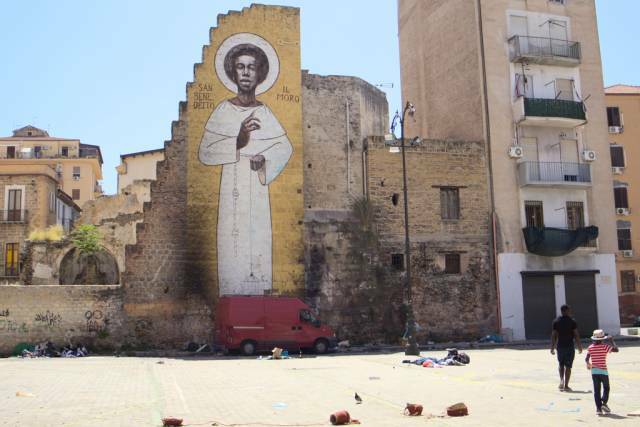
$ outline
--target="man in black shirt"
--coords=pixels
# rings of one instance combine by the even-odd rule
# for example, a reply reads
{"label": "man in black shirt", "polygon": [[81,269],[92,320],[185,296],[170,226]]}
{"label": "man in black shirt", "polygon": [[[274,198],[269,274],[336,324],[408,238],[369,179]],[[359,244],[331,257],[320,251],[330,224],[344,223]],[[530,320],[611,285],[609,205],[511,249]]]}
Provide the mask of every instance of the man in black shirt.
{"label": "man in black shirt", "polygon": [[552,325],[551,346],[551,354],[555,354],[557,350],[557,356],[559,364],[559,370],[560,382],[559,387],[560,391],[571,391],[569,384],[571,373],[572,365],[575,355],[574,340],[580,354],[582,351],[582,345],[575,320],[571,316],[571,311],[568,305],[561,306],[561,316],[554,320]]}

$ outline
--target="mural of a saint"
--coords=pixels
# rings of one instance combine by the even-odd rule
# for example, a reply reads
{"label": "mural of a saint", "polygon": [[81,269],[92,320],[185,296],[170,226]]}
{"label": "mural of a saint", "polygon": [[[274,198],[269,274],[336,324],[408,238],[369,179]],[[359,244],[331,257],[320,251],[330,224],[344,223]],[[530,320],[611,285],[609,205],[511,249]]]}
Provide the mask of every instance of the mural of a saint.
{"label": "mural of a saint", "polygon": [[272,234],[269,186],[280,174],[286,166],[293,152],[292,146],[284,129],[268,106],[257,100],[256,96],[269,90],[277,80],[279,72],[279,60],[274,48],[264,39],[254,34],[240,33],[227,38],[216,52],[215,63],[216,74],[223,84],[238,95],[219,103],[207,121],[199,149],[199,159],[205,165],[222,165],[222,172],[219,197],[217,231],[217,262],[219,294],[263,295],[264,291],[272,289]]}

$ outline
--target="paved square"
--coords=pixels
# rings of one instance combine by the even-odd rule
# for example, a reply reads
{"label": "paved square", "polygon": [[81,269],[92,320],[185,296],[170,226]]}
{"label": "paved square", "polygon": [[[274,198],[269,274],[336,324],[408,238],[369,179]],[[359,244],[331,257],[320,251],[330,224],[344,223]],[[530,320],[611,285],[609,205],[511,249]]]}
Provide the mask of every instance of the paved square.
{"label": "paved square", "polygon": [[[339,355],[275,361],[246,358],[231,359],[95,357],[76,359],[0,359],[0,420],[4,426],[160,426],[162,417],[173,416],[185,419],[185,424],[207,426],[217,422],[221,425],[328,425],[329,413],[345,408],[365,426],[419,426],[423,425],[474,426],[638,425],[640,418],[626,418],[627,413],[640,410],[640,347],[622,347],[619,354],[611,354],[609,363],[612,387],[610,405],[616,416],[596,418],[590,375],[584,367],[583,358],[577,354],[572,385],[574,394],[558,392],[555,357],[546,350],[523,350],[501,349],[468,351],[472,361],[469,366],[432,369],[403,364],[404,354],[362,355]],[[442,414],[446,406],[461,401],[470,407],[470,416],[463,418],[409,418],[402,415],[405,402],[422,403],[427,413]],[[355,405],[354,396],[355,391],[365,400],[362,405]],[[435,351],[422,354],[443,357],[445,352]],[[32,397],[16,397],[16,392],[32,393]]]}

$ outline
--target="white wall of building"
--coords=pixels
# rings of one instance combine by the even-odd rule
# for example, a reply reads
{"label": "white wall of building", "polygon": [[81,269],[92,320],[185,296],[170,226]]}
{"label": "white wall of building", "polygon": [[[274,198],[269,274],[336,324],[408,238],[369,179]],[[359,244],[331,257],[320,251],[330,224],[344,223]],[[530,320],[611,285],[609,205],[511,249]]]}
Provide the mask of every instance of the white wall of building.
{"label": "white wall of building", "polygon": [[[595,275],[597,308],[599,327],[611,334],[619,334],[620,327],[615,261],[615,256],[611,254],[593,254],[571,255],[563,257],[547,258],[528,254],[512,253],[503,253],[498,255],[500,292],[500,303],[502,327],[513,330],[513,340],[522,340],[526,338],[525,331],[524,308],[521,271],[575,271],[598,270],[601,272]],[[556,312],[559,312],[560,306],[565,303],[564,276],[560,274],[554,277],[556,300]],[[550,326],[553,319],[549,319]]]}
{"label": "white wall of building", "polygon": [[585,225],[590,225],[586,190],[582,189],[560,188],[545,188],[525,187],[521,189],[521,199],[520,203],[521,209],[521,221],[522,227],[526,226],[525,210],[524,205],[525,201],[543,201],[544,226],[548,227],[567,228],[567,223],[566,204],[568,201],[575,202],[582,202],[584,207],[584,217]]}

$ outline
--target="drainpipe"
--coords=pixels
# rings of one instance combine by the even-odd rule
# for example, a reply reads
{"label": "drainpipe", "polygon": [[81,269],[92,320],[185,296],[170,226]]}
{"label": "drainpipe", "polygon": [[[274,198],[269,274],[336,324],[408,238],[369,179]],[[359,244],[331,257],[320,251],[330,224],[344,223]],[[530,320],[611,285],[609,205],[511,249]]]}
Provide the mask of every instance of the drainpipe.
{"label": "drainpipe", "polygon": [[495,199],[493,181],[493,176],[490,124],[487,77],[483,27],[482,16],[482,9],[481,0],[476,0],[476,4],[480,47],[480,55],[482,72],[484,105],[485,133],[488,167],[488,179],[490,198],[491,222],[491,240],[492,244],[491,259],[494,271],[493,272],[495,282],[496,292],[497,312],[498,334],[502,328],[501,307],[498,265],[497,246],[497,218],[495,210]]}
{"label": "drainpipe", "polygon": [[351,160],[350,137],[350,119],[349,102],[348,97],[345,101],[345,107],[346,115],[345,113],[346,127],[346,139],[347,161],[347,195],[350,196],[351,194],[351,186],[350,182],[351,176]]}

